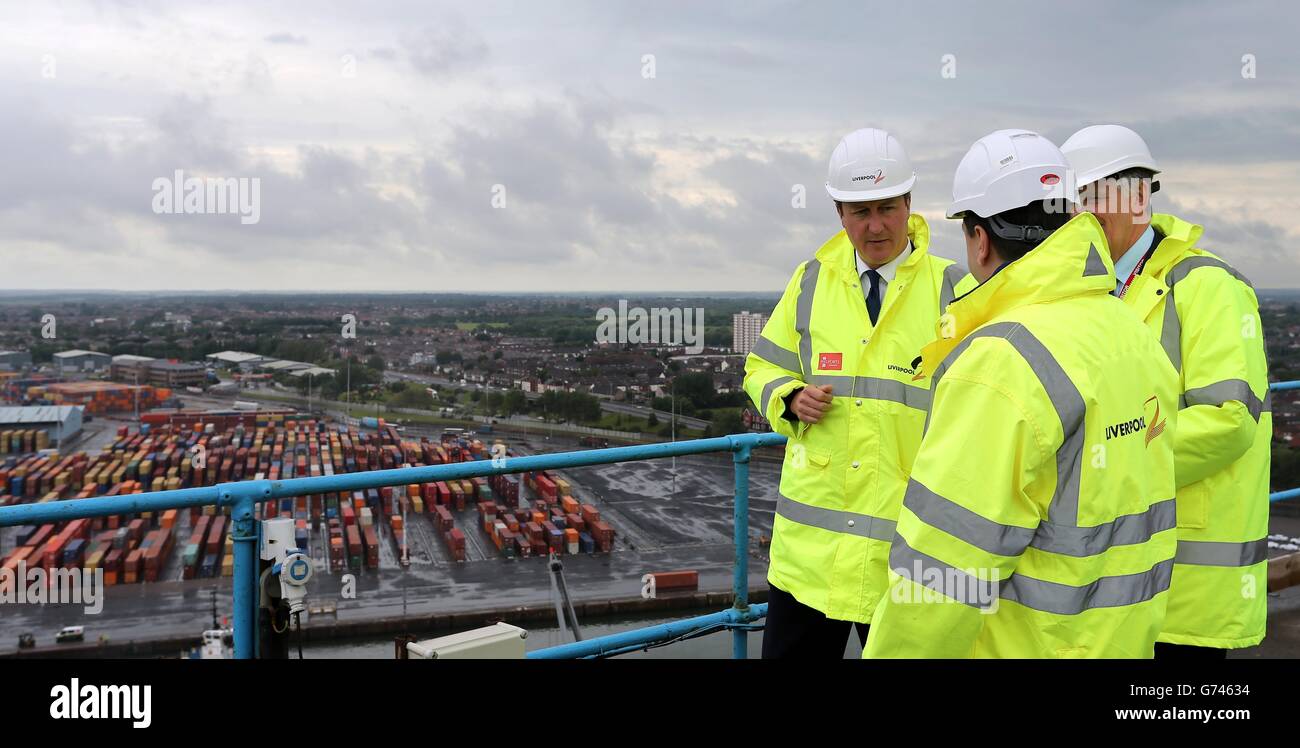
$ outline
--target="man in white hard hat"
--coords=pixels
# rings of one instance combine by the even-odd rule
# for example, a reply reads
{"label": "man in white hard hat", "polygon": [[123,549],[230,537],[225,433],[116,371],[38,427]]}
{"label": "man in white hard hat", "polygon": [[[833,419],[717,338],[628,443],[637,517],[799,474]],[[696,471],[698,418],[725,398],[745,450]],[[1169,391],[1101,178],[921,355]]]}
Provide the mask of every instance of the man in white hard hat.
{"label": "man in white hard hat", "polygon": [[1118,125],[1099,125],[1081,129],[1062,145],[1078,179],[1083,208],[1095,214],[1105,230],[1116,271],[1116,293],[1156,336],[1179,374],[1180,412],[1176,441],[1178,544],[1165,627],[1156,646],[1156,658],[1223,658],[1229,649],[1258,645],[1265,633],[1271,420],[1264,341],[1256,295],[1248,280],[1223,260],[1197,247],[1203,228],[1168,214],[1152,214],[1150,197],[1157,188],[1153,178],[1160,171],[1145,141],[1134,130]]}
{"label": "man in white hard hat", "polygon": [[826,186],[843,227],[795,272],[746,362],[745,390],[776,431],[789,437],[774,521],[769,571],[770,595],[763,646],[764,658],[843,658],[852,627],[865,642],[866,625],[884,590],[888,549],[911,460],[919,444],[930,394],[928,380],[916,370],[922,346],[933,339],[941,309],[972,281],[963,268],[928,253],[929,230],[922,216],[909,212],[916,175],[899,140],[881,129],[862,129],[847,135],[832,153]]}
{"label": "man in white hard hat", "polygon": [[1001,130],[977,140],[956,169],[948,218],[961,218],[970,270],[981,285],[951,303],[940,325],[940,338],[925,348],[922,365],[932,376],[933,401],[923,440],[911,471],[890,554],[891,588],[875,612],[864,657],[1149,658],[1162,623],[1175,546],[1172,433],[1177,402],[1175,373],[1154,339],[1111,293],[1113,276],[1100,226],[1092,214],[1071,215],[1075,196],[1064,155],[1048,139],[1027,130]]}

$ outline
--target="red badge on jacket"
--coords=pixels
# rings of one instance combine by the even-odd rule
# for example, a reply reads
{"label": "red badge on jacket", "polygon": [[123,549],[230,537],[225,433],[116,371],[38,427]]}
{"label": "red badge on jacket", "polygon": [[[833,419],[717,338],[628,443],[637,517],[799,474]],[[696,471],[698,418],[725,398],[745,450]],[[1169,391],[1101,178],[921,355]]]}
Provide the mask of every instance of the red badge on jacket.
{"label": "red badge on jacket", "polygon": [[835,352],[833,353],[821,353],[819,357],[818,369],[823,370],[842,370],[842,353]]}

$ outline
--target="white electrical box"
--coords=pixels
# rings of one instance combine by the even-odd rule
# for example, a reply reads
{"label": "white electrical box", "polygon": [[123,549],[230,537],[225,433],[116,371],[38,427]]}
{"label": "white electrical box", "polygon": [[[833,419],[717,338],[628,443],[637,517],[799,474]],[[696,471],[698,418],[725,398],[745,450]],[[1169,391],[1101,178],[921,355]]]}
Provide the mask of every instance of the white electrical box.
{"label": "white electrical box", "polygon": [[499,622],[491,626],[432,639],[406,644],[409,659],[523,659],[525,655],[526,630],[503,622]]}

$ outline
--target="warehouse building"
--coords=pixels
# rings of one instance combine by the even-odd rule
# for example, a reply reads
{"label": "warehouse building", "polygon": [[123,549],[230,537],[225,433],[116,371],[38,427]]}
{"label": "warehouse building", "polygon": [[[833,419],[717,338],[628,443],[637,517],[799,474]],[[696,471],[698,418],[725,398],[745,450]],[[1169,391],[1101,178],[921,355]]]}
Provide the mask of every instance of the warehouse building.
{"label": "warehouse building", "polygon": [[287,360],[268,360],[259,365],[260,370],[274,373],[283,372],[290,372],[312,368],[312,364]]}
{"label": "warehouse building", "polygon": [[112,362],[112,357],[105,353],[75,349],[53,354],[55,365],[60,372],[94,372],[109,368]]}
{"label": "warehouse building", "polygon": [[54,446],[73,438],[81,432],[83,408],[79,406],[21,406],[17,407],[0,407],[0,454],[12,454],[34,451]]}
{"label": "warehouse building", "polygon": [[17,351],[0,351],[0,370],[16,371],[31,367],[32,363],[31,355],[29,352]]}
{"label": "warehouse building", "polygon": [[288,375],[300,378],[305,376],[314,377],[334,375],[336,371],[332,369],[322,367],[312,366],[308,368],[290,371]]}
{"label": "warehouse building", "polygon": [[233,351],[223,351],[207,355],[206,359],[219,367],[231,369],[237,368],[243,371],[252,371],[268,359],[260,355],[245,352]]}

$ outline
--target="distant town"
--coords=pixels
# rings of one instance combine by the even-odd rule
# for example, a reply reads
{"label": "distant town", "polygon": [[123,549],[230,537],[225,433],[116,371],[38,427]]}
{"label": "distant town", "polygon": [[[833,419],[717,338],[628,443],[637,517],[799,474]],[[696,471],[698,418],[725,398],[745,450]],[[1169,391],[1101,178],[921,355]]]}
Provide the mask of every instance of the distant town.
{"label": "distant town", "polygon": [[[592,297],[499,295],[339,294],[154,296],[50,292],[0,300],[0,428],[45,430],[42,445],[73,438],[84,414],[123,413],[186,407],[188,398],[211,406],[217,397],[235,406],[335,409],[353,416],[385,415],[391,420],[449,426],[512,422],[587,434],[646,439],[686,438],[769,429],[742,391],[744,361],[777,297]],[[1263,291],[1261,312],[1270,358],[1270,381],[1300,379],[1300,293]],[[1300,485],[1300,413],[1294,393],[1273,394],[1273,484],[1276,489]],[[701,309],[698,353],[673,331],[648,328],[601,341],[602,311],[630,309],[667,322],[691,321],[691,311]],[[63,406],[35,416],[16,407]]]}
{"label": "distant town", "polygon": [[197,397],[319,408],[339,404],[349,412],[448,425],[507,419],[646,438],[687,438],[768,428],[742,392],[744,357],[756,339],[776,298],[589,298],[537,296],[417,295],[250,295],[142,298],[134,294],[69,294],[0,302],[0,384],[6,405],[79,405],[88,413],[178,408]]}

